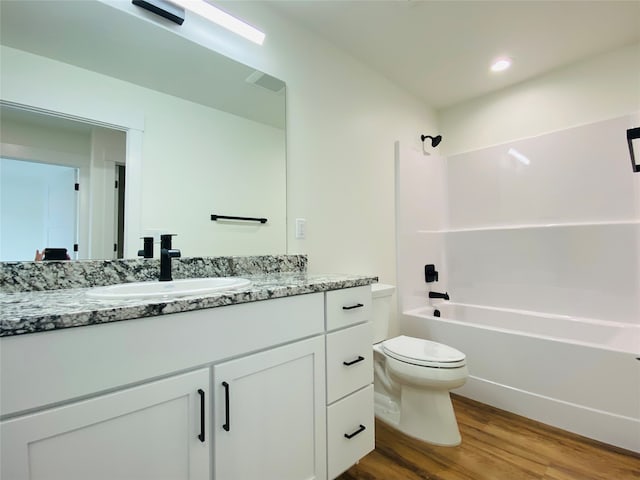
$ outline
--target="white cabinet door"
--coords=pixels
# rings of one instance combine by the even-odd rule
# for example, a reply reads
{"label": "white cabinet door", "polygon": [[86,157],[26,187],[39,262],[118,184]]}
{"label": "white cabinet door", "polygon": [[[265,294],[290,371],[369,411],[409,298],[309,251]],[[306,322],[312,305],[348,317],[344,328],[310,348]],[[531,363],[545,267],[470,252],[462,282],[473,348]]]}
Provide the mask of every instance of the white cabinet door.
{"label": "white cabinet door", "polygon": [[326,478],[326,429],[324,357],[324,338],[320,336],[241,358],[214,366],[214,381],[212,386],[214,398],[214,480],[305,480]]}
{"label": "white cabinet door", "polygon": [[208,417],[202,418],[209,411],[209,369],[202,369],[97,397],[5,421],[0,424],[1,458],[1,478],[8,480],[173,480],[178,479],[209,480],[210,468]]}

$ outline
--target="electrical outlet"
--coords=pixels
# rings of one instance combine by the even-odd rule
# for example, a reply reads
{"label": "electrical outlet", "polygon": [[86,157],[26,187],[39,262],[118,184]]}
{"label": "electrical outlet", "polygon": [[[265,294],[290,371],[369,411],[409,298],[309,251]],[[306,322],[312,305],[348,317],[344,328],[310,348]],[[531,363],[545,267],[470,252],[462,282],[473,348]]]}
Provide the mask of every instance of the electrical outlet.
{"label": "electrical outlet", "polygon": [[295,238],[298,239],[305,239],[306,237],[306,219],[302,218],[299,218],[295,219]]}

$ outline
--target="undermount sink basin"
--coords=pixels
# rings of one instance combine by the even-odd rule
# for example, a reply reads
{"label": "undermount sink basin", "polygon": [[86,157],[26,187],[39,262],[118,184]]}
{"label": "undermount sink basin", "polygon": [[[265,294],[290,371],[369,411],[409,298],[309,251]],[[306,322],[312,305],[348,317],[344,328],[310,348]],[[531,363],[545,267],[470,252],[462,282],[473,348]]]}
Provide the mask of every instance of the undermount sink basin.
{"label": "undermount sink basin", "polygon": [[162,282],[157,281],[129,283],[93,288],[87,292],[88,297],[103,299],[159,298],[172,298],[195,295],[202,295],[236,289],[244,288],[250,285],[251,281],[243,278],[233,277],[210,277],[206,278],[185,279]]}

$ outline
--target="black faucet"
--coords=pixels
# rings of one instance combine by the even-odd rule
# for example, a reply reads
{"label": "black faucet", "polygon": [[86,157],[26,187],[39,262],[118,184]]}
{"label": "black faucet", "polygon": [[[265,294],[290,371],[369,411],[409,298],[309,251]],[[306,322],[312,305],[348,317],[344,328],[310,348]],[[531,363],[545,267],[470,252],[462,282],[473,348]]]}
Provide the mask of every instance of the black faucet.
{"label": "black faucet", "polygon": [[447,292],[443,293],[435,292],[430,291],[428,295],[429,298],[433,298],[440,299],[449,300],[450,298]]}
{"label": "black faucet", "polygon": [[144,244],[144,248],[143,249],[138,251],[138,256],[141,256],[145,258],[153,258],[153,242],[154,238],[152,237],[143,237]]}
{"label": "black faucet", "polygon": [[180,250],[174,249],[172,247],[172,242],[171,237],[176,234],[165,234],[161,236],[160,266],[160,272],[159,281],[172,281],[171,262],[171,258],[182,256]]}

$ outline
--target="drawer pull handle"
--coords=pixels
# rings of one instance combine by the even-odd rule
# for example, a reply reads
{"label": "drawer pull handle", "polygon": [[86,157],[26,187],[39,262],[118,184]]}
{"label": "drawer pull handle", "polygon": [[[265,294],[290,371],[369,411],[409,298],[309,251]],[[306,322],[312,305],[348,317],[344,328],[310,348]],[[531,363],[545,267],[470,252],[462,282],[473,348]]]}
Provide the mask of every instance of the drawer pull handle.
{"label": "drawer pull handle", "polygon": [[205,393],[202,389],[198,389],[197,392],[200,396],[200,407],[201,411],[200,422],[200,433],[198,436],[199,440],[204,443],[205,441]]}
{"label": "drawer pull handle", "polygon": [[358,363],[362,361],[364,361],[365,358],[361,356],[358,356],[357,359],[354,360],[349,362],[343,361],[343,365],[348,366],[350,366]]}
{"label": "drawer pull handle", "polygon": [[359,428],[354,432],[350,434],[345,433],[344,436],[345,438],[350,439],[351,439],[359,434],[365,430],[366,428],[364,425],[360,424]]}
{"label": "drawer pull handle", "polygon": [[361,303],[359,303],[354,305],[348,306],[343,306],[342,309],[345,310],[350,310],[363,307],[365,306]]}
{"label": "drawer pull handle", "polygon": [[229,391],[229,384],[226,382],[222,382],[222,385],[225,390],[225,422],[222,426],[225,431],[230,431],[230,418]]}

